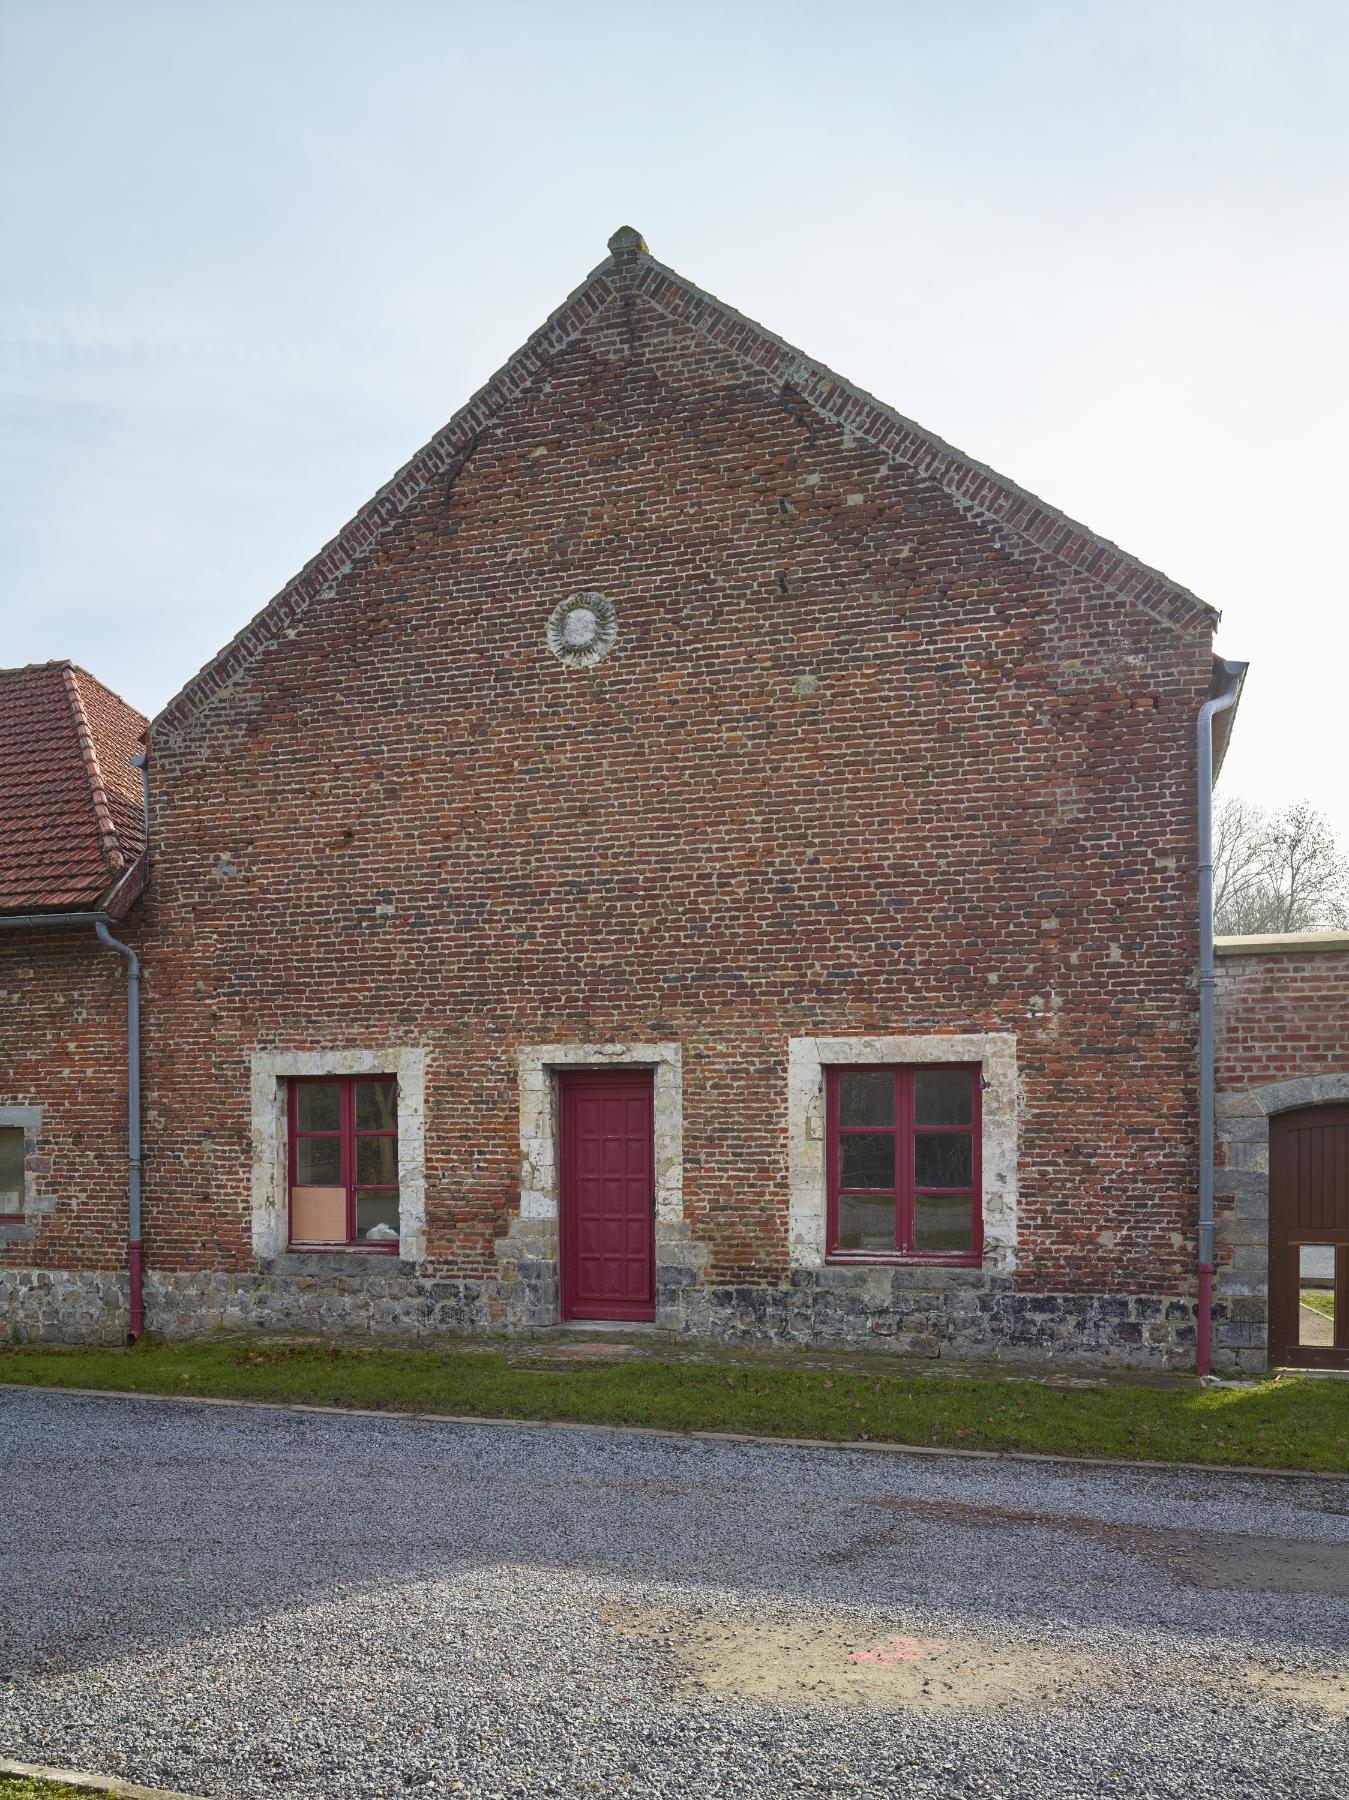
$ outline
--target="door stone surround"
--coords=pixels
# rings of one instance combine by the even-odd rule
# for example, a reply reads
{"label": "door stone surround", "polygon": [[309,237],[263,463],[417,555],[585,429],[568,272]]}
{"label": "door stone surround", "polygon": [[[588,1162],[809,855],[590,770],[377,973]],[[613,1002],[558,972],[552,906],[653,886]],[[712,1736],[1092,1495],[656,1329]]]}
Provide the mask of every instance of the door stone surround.
{"label": "door stone surround", "polygon": [[535,1328],[560,1322],[559,1239],[560,1169],[558,1150],[558,1073],[569,1070],[622,1070],[653,1072],[653,1156],[656,1197],[656,1273],[657,1325],[675,1310],[678,1294],[707,1259],[706,1249],[692,1242],[683,1215],[683,1069],[681,1044],[631,1041],[595,1043],[552,1043],[521,1046],[517,1051],[520,1151],[520,1208],[510,1219],[506,1236],[495,1241],[499,1278],[486,1302],[489,1325]]}

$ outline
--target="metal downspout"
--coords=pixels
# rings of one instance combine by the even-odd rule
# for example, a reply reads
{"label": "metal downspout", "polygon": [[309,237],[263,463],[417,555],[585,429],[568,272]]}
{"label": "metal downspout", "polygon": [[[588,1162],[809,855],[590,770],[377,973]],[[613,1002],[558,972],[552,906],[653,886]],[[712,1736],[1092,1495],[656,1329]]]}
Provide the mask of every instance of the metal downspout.
{"label": "metal downspout", "polygon": [[95,921],[95,931],[100,941],[123,956],[127,961],[128,1083],[128,1169],[129,1173],[128,1228],[129,1312],[128,1342],[135,1342],[143,1332],[143,1251],[141,1213],[140,994],[140,962],[132,947],[114,938],[102,918]]}
{"label": "metal downspout", "polygon": [[1212,719],[1235,704],[1247,664],[1219,659],[1227,681],[1224,690],[1201,706],[1197,727],[1198,898],[1200,943],[1199,966],[1199,1191],[1198,1224],[1198,1308],[1196,1326],[1196,1375],[1205,1376],[1210,1372],[1214,1243],[1214,1139],[1215,1113],[1214,1026],[1216,973],[1214,946],[1212,838],[1213,745]]}

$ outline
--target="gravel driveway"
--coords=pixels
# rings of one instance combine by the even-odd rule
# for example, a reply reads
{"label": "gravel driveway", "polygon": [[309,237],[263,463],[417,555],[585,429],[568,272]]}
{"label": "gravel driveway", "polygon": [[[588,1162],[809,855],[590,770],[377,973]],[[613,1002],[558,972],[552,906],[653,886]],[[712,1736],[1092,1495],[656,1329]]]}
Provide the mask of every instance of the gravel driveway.
{"label": "gravel driveway", "polygon": [[0,1754],[109,1772],[210,1796],[351,1800],[410,1795],[1000,1795],[1349,1796],[1349,1484],[799,1449],[521,1426],[480,1426],[0,1389],[4,1596],[0,1638]]}

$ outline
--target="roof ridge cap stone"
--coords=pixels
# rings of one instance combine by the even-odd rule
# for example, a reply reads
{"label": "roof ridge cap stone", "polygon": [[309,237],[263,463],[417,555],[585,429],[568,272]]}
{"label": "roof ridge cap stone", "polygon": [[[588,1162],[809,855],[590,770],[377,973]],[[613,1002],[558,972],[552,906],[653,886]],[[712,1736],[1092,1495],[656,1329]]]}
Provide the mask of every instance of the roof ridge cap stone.
{"label": "roof ridge cap stone", "polygon": [[99,761],[96,742],[79,687],[78,672],[73,665],[67,665],[62,672],[84,768],[89,785],[102,853],[110,869],[118,873],[126,868],[126,859],[121,849],[111,812]]}
{"label": "roof ridge cap stone", "polygon": [[72,658],[54,658],[20,665],[0,667],[0,677],[14,675],[34,674],[45,671],[60,671],[77,667]]}

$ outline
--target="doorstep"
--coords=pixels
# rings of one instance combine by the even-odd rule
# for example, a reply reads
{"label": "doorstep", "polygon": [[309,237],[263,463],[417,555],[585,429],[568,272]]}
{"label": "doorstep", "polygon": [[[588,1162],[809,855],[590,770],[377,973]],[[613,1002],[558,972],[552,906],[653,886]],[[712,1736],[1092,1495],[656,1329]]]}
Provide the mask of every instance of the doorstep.
{"label": "doorstep", "polygon": [[1285,1376],[1338,1381],[1349,1381],[1349,1368],[1318,1368],[1314,1367],[1271,1364],[1268,1372],[1272,1376]]}
{"label": "doorstep", "polygon": [[[659,1328],[651,1321],[569,1319],[561,1321],[554,1327],[541,1328],[545,1330],[573,1333],[581,1332],[590,1335],[638,1335],[655,1336]],[[666,1332],[661,1334],[667,1337],[673,1335]]]}

